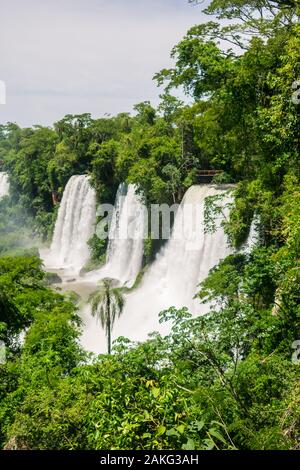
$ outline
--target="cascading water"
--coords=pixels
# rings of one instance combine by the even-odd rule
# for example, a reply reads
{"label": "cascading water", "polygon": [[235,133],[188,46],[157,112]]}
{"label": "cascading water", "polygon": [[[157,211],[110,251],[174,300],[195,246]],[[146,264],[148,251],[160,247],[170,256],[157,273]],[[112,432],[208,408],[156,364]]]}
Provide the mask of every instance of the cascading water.
{"label": "cascading water", "polygon": [[9,194],[9,181],[8,174],[4,172],[0,172],[0,199],[5,196]]}
{"label": "cascading water", "polygon": [[46,264],[52,267],[66,269],[70,268],[75,271],[79,272],[89,258],[89,249],[87,243],[94,231],[94,227],[96,215],[96,195],[94,190],[89,183],[89,177],[85,175],[80,175],[76,176],[72,176],[66,186],[60,206],[54,232],[50,253],[47,257]]}
{"label": "cascading water", "polygon": [[105,277],[117,279],[123,285],[130,286],[135,280],[142,266],[143,252],[143,245],[145,225],[145,218],[144,207],[134,185],[130,184],[128,186],[122,183],[119,187],[116,197],[115,205],[110,228],[107,261],[106,265],[96,274],[98,280]]}
{"label": "cascading water", "polygon": [[243,245],[239,251],[242,253],[246,254],[250,254],[254,247],[258,245],[260,240],[259,231],[260,221],[259,217],[255,214],[251,224],[248,236],[246,241]]}
{"label": "cascading water", "polygon": [[[125,308],[121,316],[116,322],[113,331],[113,339],[122,336],[141,341],[145,339],[151,331],[158,331],[163,334],[169,332],[169,325],[160,325],[158,319],[159,312],[172,306],[179,308],[186,306],[194,315],[205,313],[207,308],[194,298],[198,285],[207,275],[210,269],[231,252],[222,228],[218,227],[214,234],[205,233],[204,210],[206,197],[225,194],[225,190],[214,186],[204,185],[191,187],[187,192],[176,215],[171,237],[146,274],[140,287],[126,296]],[[106,277],[118,279],[122,285],[130,285],[135,279],[142,265],[145,219],[144,208],[134,186],[121,184],[118,191],[110,229],[107,262],[103,268],[86,277],[96,288],[96,282]],[[66,240],[70,240],[68,247],[74,245],[73,239],[78,239],[69,226],[77,227],[83,241],[83,227],[79,228],[79,224],[74,225],[74,221],[81,218],[75,215],[81,196],[82,177],[73,177],[66,188],[61,206],[51,250],[67,262],[73,261],[71,249],[65,250]],[[81,342],[89,350],[99,353],[106,351],[106,343],[103,330],[90,313],[90,306],[86,304],[81,313],[86,326]]]}
{"label": "cascading water", "polygon": [[227,244],[227,240],[222,228],[219,226],[214,234],[205,233],[204,227],[204,206],[206,197],[223,194],[224,190],[214,186],[202,185],[204,186],[192,186],[187,192],[176,216],[171,238],[145,276],[141,286],[135,291],[127,296],[126,305],[121,317],[116,323],[113,333],[114,338],[121,336],[126,336],[134,340],[144,340],[151,331],[159,331],[163,333],[169,330],[169,325],[160,325],[158,321],[158,312],[173,306],[177,308],[186,307],[194,314],[204,313],[207,309],[198,301],[193,299],[199,284],[208,274],[210,269],[217,265],[220,260],[228,255],[231,251]]}

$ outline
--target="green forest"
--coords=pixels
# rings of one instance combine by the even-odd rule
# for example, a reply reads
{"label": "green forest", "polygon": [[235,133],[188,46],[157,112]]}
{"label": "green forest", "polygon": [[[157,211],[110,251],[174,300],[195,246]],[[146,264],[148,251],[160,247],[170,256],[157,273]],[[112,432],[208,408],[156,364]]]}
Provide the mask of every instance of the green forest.
{"label": "green forest", "polygon": [[[300,351],[295,344],[300,338],[300,6],[299,0],[212,0],[205,10],[207,21],[191,28],[171,52],[174,66],[157,72],[154,79],[161,88],[160,105],[155,108],[147,101],[137,104],[132,112],[95,119],[89,114],[67,115],[50,127],[38,125],[24,129],[14,122],[0,125],[0,170],[9,173],[10,195],[0,199],[0,339],[6,346],[6,361],[0,361],[0,449],[101,450],[300,450]],[[221,261],[198,288],[197,298],[212,305],[210,313],[194,318],[186,308],[177,311],[173,306],[160,313],[160,322],[172,321],[170,335],[151,334],[146,342],[134,343],[123,337],[113,343],[111,354],[94,357],[81,347],[78,340],[82,326],[76,298],[52,290],[50,275],[44,272],[38,249],[39,243],[50,244],[58,209],[55,199],[60,200],[71,175],[89,174],[99,203],[113,203],[119,184],[123,182],[136,184],[146,205],[180,203],[187,189],[197,182],[201,169],[219,169],[213,183],[234,183],[234,202],[224,228],[230,244],[236,252]],[[89,242],[92,266],[101,264],[108,245],[94,235]],[[260,240],[249,254],[238,250],[246,239],[255,216]],[[161,244],[148,238],[144,247],[144,267],[152,262]],[[207,218],[211,231],[218,207],[209,207]],[[106,286],[107,297],[119,294]],[[178,90],[183,91],[187,99],[178,99]],[[191,0],[196,9],[201,9],[201,2]]]}

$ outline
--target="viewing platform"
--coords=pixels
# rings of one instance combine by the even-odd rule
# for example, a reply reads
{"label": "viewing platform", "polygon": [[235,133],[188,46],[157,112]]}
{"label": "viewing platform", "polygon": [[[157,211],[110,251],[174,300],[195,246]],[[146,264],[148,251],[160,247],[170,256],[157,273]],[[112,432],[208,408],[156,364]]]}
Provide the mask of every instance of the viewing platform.
{"label": "viewing platform", "polygon": [[206,184],[208,184],[212,182],[213,178],[219,174],[223,173],[223,170],[219,170],[211,169],[209,170],[200,170],[198,174],[197,172],[197,175],[199,179],[199,183]]}

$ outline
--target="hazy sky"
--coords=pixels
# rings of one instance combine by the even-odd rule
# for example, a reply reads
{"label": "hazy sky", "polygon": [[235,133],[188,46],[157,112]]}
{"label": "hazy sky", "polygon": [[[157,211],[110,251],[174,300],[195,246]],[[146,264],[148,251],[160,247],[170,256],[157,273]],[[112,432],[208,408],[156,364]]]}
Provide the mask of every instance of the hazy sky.
{"label": "hazy sky", "polygon": [[50,124],[68,114],[90,112],[95,117],[131,110],[133,105],[144,100],[150,100],[156,105],[160,92],[152,78],[157,71],[171,65],[170,50],[183,36],[189,27],[202,21],[201,7],[196,7],[188,4],[188,0],[0,0],[0,53],[1,60],[0,79],[5,81],[7,89],[7,105],[0,105],[0,123],[12,121],[24,126],[35,124]]}

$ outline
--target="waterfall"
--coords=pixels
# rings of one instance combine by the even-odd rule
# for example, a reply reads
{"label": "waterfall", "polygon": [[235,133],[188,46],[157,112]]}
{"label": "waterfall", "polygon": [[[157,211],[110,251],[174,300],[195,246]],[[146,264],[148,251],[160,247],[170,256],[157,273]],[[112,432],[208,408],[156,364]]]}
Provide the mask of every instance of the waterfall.
{"label": "waterfall", "polygon": [[144,207],[134,185],[130,184],[128,186],[123,183],[119,186],[116,198],[109,234],[109,239],[106,264],[96,275],[98,279],[106,277],[117,279],[123,285],[131,286],[134,282],[142,266],[144,238],[145,224],[145,218]]}
{"label": "waterfall", "polygon": [[79,271],[89,259],[89,249],[87,243],[94,231],[94,227],[96,214],[96,197],[94,189],[90,186],[89,177],[85,175],[80,175],[76,176],[72,176],[66,186],[59,209],[50,252],[48,264],[60,268],[70,268]]}
{"label": "waterfall", "polygon": [[8,174],[4,172],[0,172],[0,199],[5,196],[8,195],[9,191],[9,183]]}
{"label": "waterfall", "polygon": [[186,307],[195,315],[203,313],[208,309],[194,298],[199,283],[207,277],[210,269],[217,265],[220,260],[230,254],[231,250],[228,246],[226,237],[219,223],[214,234],[205,233],[204,226],[204,206],[206,197],[225,194],[225,190],[211,185],[189,187],[176,216],[171,238],[147,272],[140,287],[135,291],[128,295],[125,307],[121,317],[116,323],[113,333],[114,338],[124,336],[134,340],[144,340],[151,331],[159,331],[163,334],[169,327],[165,325],[160,325],[158,321],[158,313],[172,306],[177,308]]}
{"label": "waterfall", "polygon": [[248,236],[246,241],[240,249],[239,251],[242,253],[246,254],[250,254],[254,247],[258,245],[260,241],[259,230],[260,223],[260,219],[258,215],[256,214],[255,214],[251,224]]}

